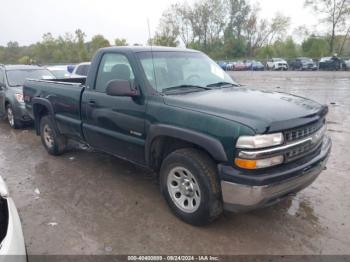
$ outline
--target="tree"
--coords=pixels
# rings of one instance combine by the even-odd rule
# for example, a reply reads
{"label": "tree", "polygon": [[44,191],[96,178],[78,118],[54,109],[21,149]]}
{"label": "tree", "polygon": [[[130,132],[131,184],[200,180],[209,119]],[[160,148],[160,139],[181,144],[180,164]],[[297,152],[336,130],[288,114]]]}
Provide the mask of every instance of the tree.
{"label": "tree", "polygon": [[51,33],[45,33],[42,38],[42,41],[37,43],[35,47],[35,56],[36,56],[39,63],[49,63],[55,60],[53,55],[56,49],[56,53],[57,51],[57,41],[53,36]]}
{"label": "tree", "polygon": [[262,47],[258,50],[257,55],[257,57],[260,59],[267,60],[269,58],[274,57],[276,56],[276,52],[274,48],[274,47],[267,45]]}
{"label": "tree", "polygon": [[127,46],[130,44],[128,44],[126,39],[122,38],[116,38],[114,42],[115,44],[115,46]]}
{"label": "tree", "polygon": [[54,62],[66,63],[70,63],[74,62],[75,63],[80,62],[79,57],[78,59],[76,48],[77,50],[76,44],[75,37],[73,34],[69,33],[65,33],[63,36],[59,36],[57,40],[57,45],[56,49],[57,49],[53,63]]}
{"label": "tree", "polygon": [[224,52],[226,57],[228,58],[232,58],[236,57],[240,58],[246,56],[246,45],[245,41],[241,38],[237,38],[233,36],[228,36],[230,37],[226,37],[224,45]]}
{"label": "tree", "polygon": [[317,58],[325,56],[330,55],[329,48],[329,44],[327,40],[325,38],[313,36],[311,36],[302,42],[302,50],[304,55],[313,58]]}
{"label": "tree", "polygon": [[169,36],[165,34],[156,33],[154,37],[148,40],[148,44],[150,45],[165,46],[174,47],[178,46],[179,42],[176,40],[178,39],[172,36]]}
{"label": "tree", "polygon": [[86,35],[82,30],[78,29],[75,31],[75,35],[76,49],[77,57],[79,60],[80,61],[87,61],[89,56],[88,55],[88,51],[85,45],[85,39]]}
{"label": "tree", "polygon": [[249,56],[255,56],[257,50],[266,45],[270,45],[277,40],[283,40],[286,31],[290,25],[290,18],[277,13],[270,23],[267,19],[259,19],[257,15],[258,10],[253,11],[246,25],[247,29],[247,36],[248,50]]}
{"label": "tree", "polygon": [[18,42],[12,41],[11,41],[7,43],[6,51],[3,56],[4,56],[3,59],[9,63],[16,63],[20,56],[20,48]]}
{"label": "tree", "polygon": [[291,36],[287,38],[284,43],[284,48],[283,57],[288,58],[294,58],[298,56],[299,55],[300,45],[297,45],[294,41],[292,37]]}
{"label": "tree", "polygon": [[20,58],[19,57],[18,62],[20,64],[31,64],[31,60],[29,56],[24,56]]}
{"label": "tree", "polygon": [[176,20],[177,20],[177,10],[175,6],[175,9],[169,9],[164,12],[160,20],[158,28],[153,38],[148,40],[148,44],[152,45],[171,46],[173,47],[178,45],[180,43],[177,39],[179,35],[179,27]]}
{"label": "tree", "polygon": [[38,63],[43,64],[66,63],[77,63],[89,60],[94,52],[99,48],[109,46],[109,41],[101,35],[96,35],[88,42],[85,41],[86,37],[85,33],[79,29],[72,33],[66,33],[57,37],[55,37],[50,33],[43,34],[41,41],[38,42],[29,46],[21,46],[16,42],[9,42],[6,47],[0,46],[0,63],[18,63],[27,64]]}
{"label": "tree", "polygon": [[346,43],[350,34],[350,23],[349,26],[344,37],[343,38],[339,51],[340,56],[341,55],[343,54]]}
{"label": "tree", "polygon": [[246,29],[246,25],[249,20],[249,17],[252,10],[252,8],[246,0],[228,0],[229,18],[229,20],[227,28],[231,34],[236,36],[237,38],[241,38],[242,34],[242,31]]}
{"label": "tree", "polygon": [[333,54],[336,35],[337,32],[344,28],[346,21],[350,15],[350,0],[305,0],[305,6],[311,7],[315,12],[321,16],[320,21],[327,24],[329,26],[330,30],[329,48],[329,52]]}
{"label": "tree", "polygon": [[4,63],[3,62],[5,59],[4,58],[6,51],[5,47],[1,46],[0,47],[0,63]]}
{"label": "tree", "polygon": [[194,7],[187,12],[187,20],[188,18],[192,27],[193,35],[194,40],[199,42],[202,46],[204,51],[209,51],[211,47],[212,42],[220,38],[220,37],[226,24],[225,18],[226,20],[225,7],[222,0],[202,0],[194,4]]}
{"label": "tree", "polygon": [[89,52],[91,58],[99,48],[109,47],[110,45],[109,41],[101,35],[97,35],[93,36],[89,46]]}
{"label": "tree", "polygon": [[167,43],[172,46],[177,45],[178,43],[178,38],[180,38],[187,47],[195,45],[199,47],[199,49],[209,52],[213,44],[221,40],[226,23],[226,9],[223,0],[202,0],[197,2],[196,2],[191,6],[186,3],[171,5],[170,8],[165,11],[162,16],[156,33],[154,39],[161,43]]}
{"label": "tree", "polygon": [[297,44],[294,41],[292,37],[288,37],[285,41],[278,40],[273,44],[274,54],[279,57],[282,57],[290,59],[299,56],[299,52]]}

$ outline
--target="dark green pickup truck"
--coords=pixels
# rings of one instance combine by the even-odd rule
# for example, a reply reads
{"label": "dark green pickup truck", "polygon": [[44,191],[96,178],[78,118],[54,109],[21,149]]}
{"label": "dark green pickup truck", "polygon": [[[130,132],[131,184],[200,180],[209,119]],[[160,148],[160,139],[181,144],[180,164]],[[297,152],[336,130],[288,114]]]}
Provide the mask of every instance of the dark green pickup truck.
{"label": "dark green pickup truck", "polygon": [[35,121],[37,134],[41,136],[43,144],[50,154],[58,155],[64,152],[68,139],[78,140],[98,149],[156,171],[159,175],[161,189],[167,202],[176,215],[188,223],[202,225],[211,222],[221,214],[224,209],[239,212],[270,205],[304,188],[313,182],[324,168],[331,149],[331,141],[326,134],[325,118],[328,108],[308,99],[278,92],[270,92],[245,88],[236,83],[214,62],[201,52],[186,49],[154,47],[113,47],[99,50],[93,60],[87,78],[80,78],[60,80],[28,80],[24,87],[24,99],[28,110]]}

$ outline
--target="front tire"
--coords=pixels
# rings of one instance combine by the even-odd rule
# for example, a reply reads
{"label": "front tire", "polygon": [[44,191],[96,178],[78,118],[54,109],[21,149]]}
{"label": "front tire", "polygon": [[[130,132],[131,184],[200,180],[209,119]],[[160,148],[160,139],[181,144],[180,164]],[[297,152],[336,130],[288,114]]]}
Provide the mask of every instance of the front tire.
{"label": "front tire", "polygon": [[160,174],[160,184],[163,195],[169,206],[177,217],[188,223],[196,226],[200,226],[208,224],[213,221],[221,215],[223,210],[221,196],[221,190],[219,185],[216,165],[212,159],[205,153],[196,149],[188,148],[174,151],[162,163]]}
{"label": "front tire", "polygon": [[41,118],[40,125],[40,129],[41,139],[42,143],[49,154],[52,155],[56,156],[60,155],[65,151],[67,143],[67,140],[65,136],[59,134],[56,130],[53,123],[52,119],[48,116],[45,116]]}
{"label": "front tire", "polygon": [[6,114],[9,125],[14,129],[18,129],[22,127],[22,123],[18,120],[15,117],[15,115],[12,107],[11,104],[8,104],[6,107]]}

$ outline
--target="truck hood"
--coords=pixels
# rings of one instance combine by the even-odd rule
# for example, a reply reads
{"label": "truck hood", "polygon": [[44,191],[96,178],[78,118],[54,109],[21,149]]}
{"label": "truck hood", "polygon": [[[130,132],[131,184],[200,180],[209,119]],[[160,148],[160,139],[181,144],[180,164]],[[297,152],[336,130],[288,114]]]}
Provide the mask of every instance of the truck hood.
{"label": "truck hood", "polygon": [[238,122],[251,128],[257,133],[262,133],[279,131],[294,128],[317,120],[323,117],[328,111],[327,107],[308,99],[280,92],[265,91],[238,87],[232,87],[207,91],[165,96],[164,101],[167,105],[192,110]]}

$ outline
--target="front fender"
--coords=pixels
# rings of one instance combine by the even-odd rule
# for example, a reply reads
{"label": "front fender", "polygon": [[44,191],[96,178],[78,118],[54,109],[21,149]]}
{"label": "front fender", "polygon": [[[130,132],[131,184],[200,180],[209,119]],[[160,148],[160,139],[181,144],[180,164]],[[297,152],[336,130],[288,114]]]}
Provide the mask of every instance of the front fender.
{"label": "front fender", "polygon": [[216,160],[220,162],[227,162],[227,156],[224,149],[222,143],[218,140],[212,137],[205,134],[188,129],[173,126],[169,125],[158,124],[156,125],[152,125],[149,129],[146,141],[145,148],[145,152],[147,164],[151,164],[151,147],[153,142],[157,137],[164,136],[179,139],[199,146],[203,148]]}

